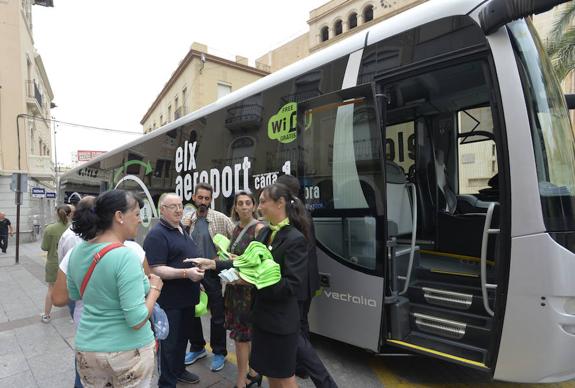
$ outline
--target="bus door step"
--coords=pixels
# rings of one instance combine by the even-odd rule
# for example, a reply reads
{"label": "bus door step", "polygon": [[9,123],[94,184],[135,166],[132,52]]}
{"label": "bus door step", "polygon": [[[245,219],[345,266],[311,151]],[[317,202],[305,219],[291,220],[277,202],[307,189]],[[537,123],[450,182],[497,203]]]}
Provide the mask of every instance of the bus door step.
{"label": "bus door step", "polygon": [[412,331],[404,340],[387,340],[387,343],[419,353],[429,355],[460,364],[473,367],[477,369],[489,372],[489,369],[486,364],[487,356],[487,351],[486,349],[465,344],[452,340],[417,331]]}

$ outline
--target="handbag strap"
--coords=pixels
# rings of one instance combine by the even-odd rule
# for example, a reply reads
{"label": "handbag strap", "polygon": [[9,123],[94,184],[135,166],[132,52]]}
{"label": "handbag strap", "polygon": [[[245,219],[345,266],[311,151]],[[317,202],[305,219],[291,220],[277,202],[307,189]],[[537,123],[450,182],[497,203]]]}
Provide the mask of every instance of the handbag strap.
{"label": "handbag strap", "polygon": [[244,227],[237,237],[234,242],[231,246],[229,252],[231,253],[235,248],[241,240],[244,235],[250,227],[260,222],[256,219],[253,219]]}
{"label": "handbag strap", "polygon": [[85,275],[81,285],[80,292],[80,296],[83,297],[84,292],[87,285],[97,264],[108,252],[112,250],[123,246],[123,243],[111,243],[106,246],[96,253],[92,262],[88,270]]}

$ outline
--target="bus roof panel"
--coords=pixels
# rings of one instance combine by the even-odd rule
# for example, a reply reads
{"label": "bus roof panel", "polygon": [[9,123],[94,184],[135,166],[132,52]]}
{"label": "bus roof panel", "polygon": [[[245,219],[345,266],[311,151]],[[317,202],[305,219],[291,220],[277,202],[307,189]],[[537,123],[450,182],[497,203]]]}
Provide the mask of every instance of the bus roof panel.
{"label": "bus roof panel", "polygon": [[466,15],[480,5],[489,0],[430,0],[404,12],[402,12],[368,29],[369,32],[367,45],[370,45],[377,42],[402,32],[406,31],[442,18],[460,15]]}

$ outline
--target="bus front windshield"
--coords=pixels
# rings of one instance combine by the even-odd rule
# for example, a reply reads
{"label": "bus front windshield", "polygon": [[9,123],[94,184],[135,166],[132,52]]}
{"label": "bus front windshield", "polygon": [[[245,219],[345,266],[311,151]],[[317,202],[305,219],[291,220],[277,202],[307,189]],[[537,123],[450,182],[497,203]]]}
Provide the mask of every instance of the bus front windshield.
{"label": "bus front windshield", "polygon": [[514,45],[519,68],[522,78],[524,92],[529,114],[543,214],[547,231],[571,231],[575,229],[575,140],[563,94],[541,43],[530,21],[520,20],[508,25]]}

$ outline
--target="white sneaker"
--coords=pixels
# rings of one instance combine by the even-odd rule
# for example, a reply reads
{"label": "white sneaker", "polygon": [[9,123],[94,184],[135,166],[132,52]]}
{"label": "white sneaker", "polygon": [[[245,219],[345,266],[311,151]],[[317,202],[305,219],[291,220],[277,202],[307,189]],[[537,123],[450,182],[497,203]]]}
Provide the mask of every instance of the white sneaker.
{"label": "white sneaker", "polygon": [[44,314],[43,315],[42,313],[41,318],[42,323],[49,323],[51,319],[50,315]]}

